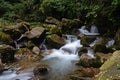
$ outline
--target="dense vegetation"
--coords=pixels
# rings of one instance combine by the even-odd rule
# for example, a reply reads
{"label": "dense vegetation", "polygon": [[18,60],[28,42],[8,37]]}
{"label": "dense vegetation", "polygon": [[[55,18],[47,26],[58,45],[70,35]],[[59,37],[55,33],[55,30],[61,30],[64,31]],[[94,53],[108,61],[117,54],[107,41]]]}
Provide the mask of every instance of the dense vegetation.
{"label": "dense vegetation", "polygon": [[65,18],[71,18],[69,19],[77,18],[84,22],[86,24],[91,24],[95,23],[98,24],[99,22],[99,26],[106,27],[104,26],[111,27],[111,26],[117,29],[118,26],[119,28],[120,22],[120,0],[0,0],[0,16],[1,18],[11,20],[15,20],[19,18],[27,21],[38,22],[43,22],[46,17],[48,16],[52,16],[58,19]]}

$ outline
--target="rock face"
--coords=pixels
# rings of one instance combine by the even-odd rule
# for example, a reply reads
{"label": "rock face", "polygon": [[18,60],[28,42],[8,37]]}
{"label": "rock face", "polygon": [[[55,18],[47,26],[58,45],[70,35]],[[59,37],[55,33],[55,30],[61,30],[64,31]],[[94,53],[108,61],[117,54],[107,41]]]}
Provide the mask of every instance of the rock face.
{"label": "rock face", "polygon": [[76,65],[79,65],[85,67],[92,67],[99,68],[102,64],[102,63],[99,57],[93,58],[89,56],[86,54],[82,54],[80,57],[79,63]]}
{"label": "rock face", "polygon": [[50,46],[55,48],[59,48],[65,44],[65,40],[56,34],[52,34],[52,35],[47,36],[47,42]]}
{"label": "rock face", "polygon": [[120,78],[120,69],[119,71],[120,65],[119,67],[120,63],[120,51],[115,51],[110,59],[107,60],[100,68],[100,72],[97,76],[96,74],[96,80],[119,80]]}
{"label": "rock face", "polygon": [[14,60],[15,49],[11,46],[3,44],[4,45],[0,45],[0,49],[1,59],[2,63],[7,63],[15,61]]}
{"label": "rock face", "polygon": [[0,75],[4,70],[4,66],[1,62],[0,65]]}

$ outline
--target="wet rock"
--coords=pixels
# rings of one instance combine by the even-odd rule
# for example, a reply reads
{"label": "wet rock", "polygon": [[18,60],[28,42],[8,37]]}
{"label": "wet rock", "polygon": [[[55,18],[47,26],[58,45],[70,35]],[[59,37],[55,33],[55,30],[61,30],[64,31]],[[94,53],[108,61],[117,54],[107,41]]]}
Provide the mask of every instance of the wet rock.
{"label": "wet rock", "polygon": [[44,75],[48,73],[48,67],[47,69],[46,65],[41,65],[41,64],[37,66],[36,66],[33,71],[34,75]]}
{"label": "wet rock", "polygon": [[83,54],[88,52],[87,48],[85,47],[83,47],[79,49],[78,55],[81,56]]}
{"label": "wet rock", "polygon": [[51,34],[53,35],[48,35],[47,38],[47,42],[50,46],[55,48],[59,48],[65,44],[65,40],[56,34]]}
{"label": "wet rock", "polygon": [[0,74],[4,71],[4,67],[5,67],[1,62],[0,64]]}
{"label": "wet rock", "polygon": [[40,50],[36,45],[34,48],[33,46],[32,52],[38,55],[39,55],[40,51]]}
{"label": "wet rock", "polygon": [[79,68],[81,69],[77,69],[74,73],[74,74],[69,77],[73,80],[93,80],[91,78],[95,76],[95,75],[99,73],[99,68]]}
{"label": "wet rock", "polygon": [[95,52],[99,52],[108,53],[108,50],[105,45],[101,44],[97,44],[93,46],[94,53]]}
{"label": "wet rock", "polygon": [[82,54],[80,57],[80,59],[78,63],[77,64],[77,65],[85,67],[92,67],[99,68],[102,64],[102,63],[99,57],[93,58],[89,56],[86,54]]}
{"label": "wet rock", "polygon": [[110,53],[106,54],[98,52],[94,55],[98,57],[99,57],[102,63],[103,63],[109,59],[112,55],[112,53]]}
{"label": "wet rock", "polygon": [[45,23],[52,24],[56,24],[60,21],[52,17],[47,17],[45,21]]}
{"label": "wet rock", "polygon": [[0,45],[0,49],[1,59],[2,63],[5,63],[14,62],[14,59],[15,49],[11,46],[3,44],[4,45]]}
{"label": "wet rock", "polygon": [[0,32],[0,44],[11,44],[13,41],[10,36],[10,35],[7,34],[3,32]]}
{"label": "wet rock", "polygon": [[96,38],[95,36],[84,36],[82,37],[81,38],[81,44],[84,46],[89,46],[89,44],[93,42]]}
{"label": "wet rock", "polygon": [[29,80],[48,80],[44,77],[46,76],[37,76],[39,75],[35,76],[31,79]]}
{"label": "wet rock", "polygon": [[118,66],[120,63],[120,51],[118,50],[119,51],[115,51],[111,57],[109,57],[111,58],[107,60],[100,68],[100,73],[94,77],[96,77],[96,79],[94,80],[119,80],[120,78],[120,73],[119,75],[120,71],[118,68],[120,67]]}

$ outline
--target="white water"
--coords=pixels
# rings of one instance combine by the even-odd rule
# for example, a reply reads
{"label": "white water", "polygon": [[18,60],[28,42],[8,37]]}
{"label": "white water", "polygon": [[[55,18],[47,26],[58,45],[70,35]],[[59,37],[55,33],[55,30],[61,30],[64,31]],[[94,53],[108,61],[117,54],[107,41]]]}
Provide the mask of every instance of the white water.
{"label": "white water", "polygon": [[108,41],[106,45],[106,47],[108,47],[114,45],[115,41],[116,40],[112,39]]}
{"label": "white water", "polygon": [[80,40],[76,40],[78,41],[75,41],[71,43],[69,43],[65,45],[58,50],[54,49],[53,52],[54,53],[50,53],[52,54],[46,56],[43,60],[48,62],[48,64],[52,70],[51,71],[48,75],[49,79],[50,80],[66,80],[62,78],[64,77],[64,76],[74,69],[75,66],[72,62],[72,61],[77,60],[79,60],[79,56],[77,55],[78,49],[79,48],[83,46],[80,44]]}
{"label": "white water", "polygon": [[94,41],[90,44],[88,45],[91,47],[92,47],[97,44],[100,40],[100,38],[98,36],[95,41]]}
{"label": "white water", "polygon": [[87,55],[93,58],[95,58],[93,49],[89,49],[87,53]]}
{"label": "white water", "polygon": [[99,35],[99,33],[97,27],[94,25],[92,25],[90,30],[89,32],[86,28],[86,26],[82,26],[79,30],[79,31],[81,34],[90,35]]}
{"label": "white water", "polygon": [[18,80],[16,79],[23,80],[27,80],[33,77],[32,71],[31,73],[29,72],[22,72],[18,74],[16,72],[18,71],[14,70],[10,70],[12,69],[5,71],[0,75],[0,80]]}
{"label": "white water", "polygon": [[70,43],[75,41],[79,39],[77,39],[77,36],[73,35],[64,35],[65,38],[66,36],[66,43]]}

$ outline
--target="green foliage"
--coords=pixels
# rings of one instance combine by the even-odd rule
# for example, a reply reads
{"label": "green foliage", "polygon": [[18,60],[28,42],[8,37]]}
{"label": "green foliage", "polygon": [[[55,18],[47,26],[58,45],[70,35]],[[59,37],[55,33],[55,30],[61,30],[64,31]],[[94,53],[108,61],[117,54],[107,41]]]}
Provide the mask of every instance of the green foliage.
{"label": "green foliage", "polygon": [[[102,26],[106,27],[107,26],[103,24],[105,21],[101,22],[101,24],[97,24],[100,20],[98,19],[105,20],[101,18],[105,18],[106,20],[106,22],[105,24],[110,24],[107,22],[110,22],[114,28],[115,26],[116,30],[120,24],[120,0],[0,0],[0,14],[1,18],[7,19],[10,20],[16,20],[16,18],[19,18],[28,21],[36,22],[35,21],[40,22],[45,20],[46,16],[52,16],[58,19],[64,18],[68,18],[72,19],[74,18],[78,18],[84,22],[84,24],[90,24],[88,25],[95,24],[96,24],[101,27]],[[108,26],[110,25],[107,25]]]}

